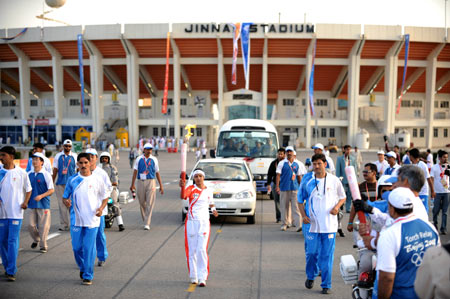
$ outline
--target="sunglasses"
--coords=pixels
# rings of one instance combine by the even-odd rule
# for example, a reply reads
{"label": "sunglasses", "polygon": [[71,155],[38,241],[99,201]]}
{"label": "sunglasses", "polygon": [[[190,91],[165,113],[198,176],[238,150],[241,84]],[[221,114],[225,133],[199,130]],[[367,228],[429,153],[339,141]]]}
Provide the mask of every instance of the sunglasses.
{"label": "sunglasses", "polygon": [[64,145],[64,147],[69,148],[73,147],[70,145]]}
{"label": "sunglasses", "polygon": [[364,174],[367,174],[373,171],[369,171],[365,170],[361,172]]}

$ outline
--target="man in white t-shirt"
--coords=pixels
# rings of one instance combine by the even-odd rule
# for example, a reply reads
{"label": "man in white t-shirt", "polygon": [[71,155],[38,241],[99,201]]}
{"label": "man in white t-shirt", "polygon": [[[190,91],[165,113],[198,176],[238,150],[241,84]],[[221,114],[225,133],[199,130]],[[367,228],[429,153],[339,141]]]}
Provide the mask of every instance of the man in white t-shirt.
{"label": "man in white t-shirt", "polygon": [[335,174],[335,170],[336,171],[334,162],[330,156],[329,155],[325,155],[324,150],[324,146],[320,143],[318,143],[313,146],[314,154],[324,154],[326,158],[326,171],[330,173]]}
{"label": "man in white t-shirt", "polygon": [[72,246],[76,262],[80,270],[80,277],[83,281],[83,285],[91,285],[94,273],[94,266],[96,254],[96,240],[101,217],[104,209],[106,207],[109,194],[102,179],[96,175],[92,175],[90,168],[90,155],[86,153],[82,153],[77,156],[77,162],[80,172],[69,179],[64,190],[63,199],[64,204],[69,208],[73,206],[71,213],[71,230]]}
{"label": "man in white t-shirt", "polygon": [[412,164],[422,169],[423,173],[425,177],[426,181],[421,190],[419,193],[419,197],[420,197],[425,207],[427,212],[428,212],[428,198],[431,194],[431,198],[435,198],[435,195],[433,183],[430,176],[427,165],[424,162],[420,161],[420,153],[418,149],[414,148],[409,151]]}
{"label": "man in white t-shirt", "polygon": [[433,158],[433,154],[432,154],[430,149],[427,149],[427,163],[426,163],[429,170],[430,172],[432,167],[434,165]]}
{"label": "man in white t-shirt", "polygon": [[313,168],[314,174],[312,179],[307,182],[305,196],[307,200],[306,205],[308,208],[308,214],[305,212],[304,205],[300,204],[300,209],[303,219],[304,224],[311,224],[308,237],[309,239],[307,247],[308,253],[311,257],[307,262],[307,279],[305,283],[306,288],[311,289],[314,284],[314,279],[317,274],[316,270],[318,265],[321,272],[322,281],[321,285],[323,294],[329,294],[331,289],[331,281],[334,256],[335,242],[336,233],[338,229],[338,213],[341,206],[345,203],[346,197],[344,188],[339,178],[332,174],[326,172],[326,156],[322,154],[315,154],[312,158]]}
{"label": "man in white t-shirt", "polygon": [[385,170],[389,168],[389,164],[388,163],[385,159],[385,152],[382,150],[381,150],[377,152],[378,161],[372,162],[377,166],[378,176],[377,178],[382,176],[383,175]]}
{"label": "man in white t-shirt", "polygon": [[447,232],[447,213],[449,205],[450,197],[450,192],[449,188],[450,184],[449,179],[450,168],[448,164],[448,152],[439,150],[438,155],[438,163],[432,166],[431,171],[431,177],[433,181],[434,187],[436,194],[434,202],[433,213],[433,222],[437,230],[438,228],[438,216],[440,211],[442,210],[442,217],[440,231],[444,236]]}
{"label": "man in white t-shirt", "polygon": [[0,252],[3,266],[5,270],[5,275],[9,281],[15,281],[17,269],[16,263],[19,249],[19,239],[23,216],[23,210],[26,209],[30,198],[32,189],[28,175],[24,170],[14,164],[15,149],[11,146],[6,146],[0,149],[0,160],[4,167],[0,171]]}

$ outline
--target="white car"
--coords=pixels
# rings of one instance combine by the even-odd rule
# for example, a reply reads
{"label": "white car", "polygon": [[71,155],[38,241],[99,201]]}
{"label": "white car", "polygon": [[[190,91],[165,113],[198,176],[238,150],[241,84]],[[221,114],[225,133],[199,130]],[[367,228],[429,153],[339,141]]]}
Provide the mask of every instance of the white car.
{"label": "white car", "polygon": [[[219,215],[224,215],[243,217],[247,217],[247,223],[251,224],[255,224],[256,192],[256,188],[252,174],[245,161],[241,160],[225,159],[215,158],[217,159],[203,159],[197,162],[193,170],[200,169],[205,172],[205,184],[207,188],[211,188],[213,191],[214,202]],[[188,200],[183,200],[182,213],[182,219],[185,219],[188,209]],[[193,184],[193,178],[192,171],[186,184],[188,186]]]}

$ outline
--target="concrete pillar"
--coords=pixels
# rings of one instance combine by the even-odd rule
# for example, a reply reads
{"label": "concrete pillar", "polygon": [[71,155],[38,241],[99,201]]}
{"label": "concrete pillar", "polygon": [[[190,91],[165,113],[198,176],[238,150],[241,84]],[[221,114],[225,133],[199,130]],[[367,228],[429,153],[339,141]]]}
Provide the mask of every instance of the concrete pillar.
{"label": "concrete pillar", "polygon": [[180,94],[181,84],[180,80],[181,74],[180,70],[181,68],[180,63],[180,59],[179,54],[175,53],[173,55],[173,82],[174,80],[173,89],[173,102],[174,104],[172,113],[173,113],[174,134],[176,139],[179,139],[180,135]]}
{"label": "concrete pillar", "polygon": [[224,72],[223,57],[223,53],[219,52],[218,57],[218,107],[219,117],[218,124],[220,128],[223,124],[225,115],[223,99],[224,95],[224,87],[223,89],[224,83]]}
{"label": "concrete pillar", "polygon": [[385,76],[385,95],[384,118],[384,134],[390,137],[395,133],[395,119],[397,100],[397,87],[398,65],[398,59],[397,55],[389,55],[386,57]]}
{"label": "concrete pillar", "polygon": [[53,87],[54,109],[56,122],[55,126],[56,132],[56,140],[62,141],[62,124],[63,112],[62,114],[64,103],[64,94],[63,67],[61,63],[61,57],[57,56],[52,56],[52,67]]}
{"label": "concrete pillar", "polygon": [[266,37],[264,43],[263,61],[262,68],[262,107],[261,114],[260,118],[263,120],[267,120],[267,116],[268,88],[268,54],[267,45],[268,41]]}
{"label": "concrete pillar", "polygon": [[358,105],[359,91],[360,69],[360,55],[350,55],[350,61],[348,71],[348,109],[347,107],[348,115],[347,143],[353,146],[357,145],[356,144],[356,136],[358,128],[359,113]]}
{"label": "concrete pillar", "polygon": [[[22,122],[27,121],[30,117],[30,98],[31,100],[30,91],[31,86],[30,79],[30,71],[29,62],[28,58],[19,56],[18,60],[19,72],[20,96],[20,106],[21,116]],[[22,124],[22,143],[28,138],[28,128],[27,124]],[[35,118],[37,116],[32,116]]]}
{"label": "concrete pillar", "polygon": [[[309,98],[310,94],[309,89],[309,84],[311,75],[312,59],[313,54],[312,51],[308,50],[308,53],[306,59],[307,59],[306,68],[305,88],[306,106],[306,141],[306,148],[310,148],[312,146],[312,142],[311,111],[310,102]],[[310,48],[313,47],[314,40],[313,42],[312,40],[310,47]]]}
{"label": "concrete pillar", "polygon": [[426,69],[426,96],[425,105],[427,126],[425,130],[426,130],[426,148],[432,148],[433,135],[434,107],[435,96],[436,84],[436,77],[437,55],[435,57],[428,59],[428,63]]}
{"label": "concrete pillar", "polygon": [[139,117],[138,111],[139,89],[139,71],[138,58],[137,54],[132,53],[127,55],[126,59],[127,63],[127,101],[128,123],[129,143],[130,147],[136,145],[138,141],[139,135],[138,117]]}
{"label": "concrete pillar", "polygon": [[104,119],[103,90],[103,74],[102,57],[98,55],[90,55],[90,76],[91,80],[90,84],[92,97],[91,98],[91,115],[93,126],[93,131],[99,136],[103,130]]}

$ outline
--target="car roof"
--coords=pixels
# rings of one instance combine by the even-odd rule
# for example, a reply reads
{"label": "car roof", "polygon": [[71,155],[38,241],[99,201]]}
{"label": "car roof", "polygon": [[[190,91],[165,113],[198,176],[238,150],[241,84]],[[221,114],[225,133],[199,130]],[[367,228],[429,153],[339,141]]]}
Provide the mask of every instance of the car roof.
{"label": "car roof", "polygon": [[246,162],[242,159],[223,158],[215,158],[213,159],[203,159],[199,160],[197,164],[200,163],[230,163],[241,164],[245,164]]}

